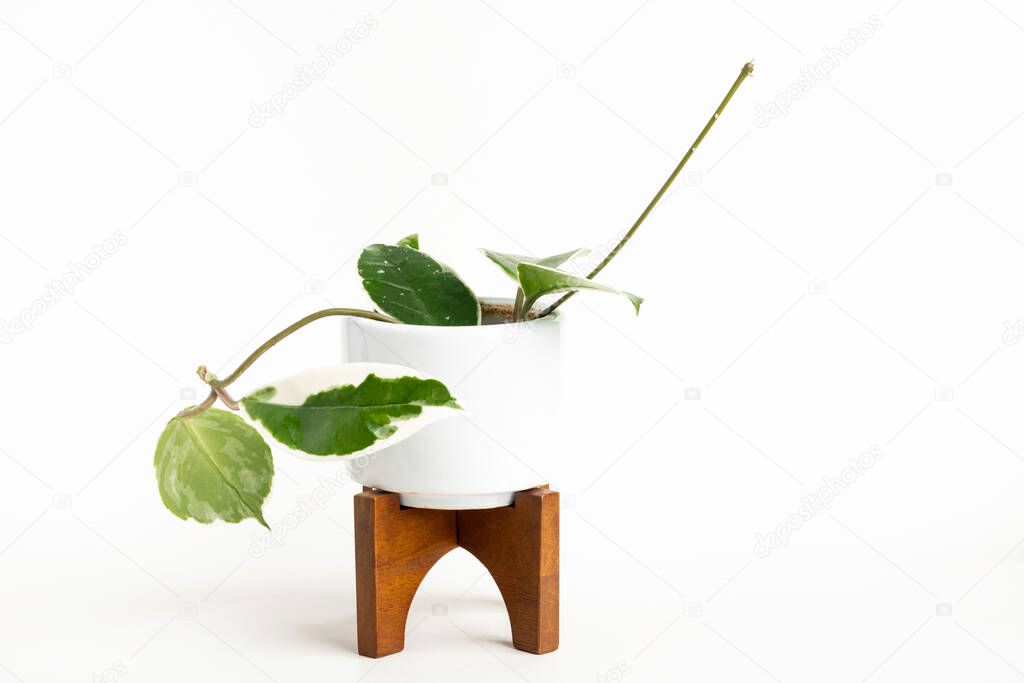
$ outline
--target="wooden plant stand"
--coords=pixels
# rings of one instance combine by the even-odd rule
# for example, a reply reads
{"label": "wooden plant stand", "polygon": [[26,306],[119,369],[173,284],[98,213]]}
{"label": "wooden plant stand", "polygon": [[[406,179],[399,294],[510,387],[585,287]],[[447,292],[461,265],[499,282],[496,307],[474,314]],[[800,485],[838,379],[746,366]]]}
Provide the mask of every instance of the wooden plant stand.
{"label": "wooden plant stand", "polygon": [[398,494],[365,487],[354,499],[357,620],[359,655],[377,658],[403,650],[407,616],[413,597],[423,578],[438,560],[455,547],[465,548],[487,568],[499,588],[509,616],[514,647],[527,652],[543,655],[558,648],[559,592],[559,493],[544,487],[518,492],[511,506],[481,510],[439,510],[401,507]]}

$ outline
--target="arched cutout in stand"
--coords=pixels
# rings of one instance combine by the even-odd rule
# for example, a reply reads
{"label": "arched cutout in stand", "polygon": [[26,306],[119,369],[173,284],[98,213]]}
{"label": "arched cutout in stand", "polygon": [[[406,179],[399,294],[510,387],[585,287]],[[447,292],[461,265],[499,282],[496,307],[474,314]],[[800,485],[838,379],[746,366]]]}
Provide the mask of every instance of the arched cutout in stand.
{"label": "arched cutout in stand", "polygon": [[491,574],[503,598],[509,617],[515,648],[538,655],[557,649],[559,596],[559,493],[543,487],[517,493],[512,506],[483,510],[436,510],[401,507],[396,493],[366,488],[354,500],[358,650],[361,655],[377,658],[403,650],[407,615],[417,589],[432,566],[450,550],[461,546],[475,556]]}

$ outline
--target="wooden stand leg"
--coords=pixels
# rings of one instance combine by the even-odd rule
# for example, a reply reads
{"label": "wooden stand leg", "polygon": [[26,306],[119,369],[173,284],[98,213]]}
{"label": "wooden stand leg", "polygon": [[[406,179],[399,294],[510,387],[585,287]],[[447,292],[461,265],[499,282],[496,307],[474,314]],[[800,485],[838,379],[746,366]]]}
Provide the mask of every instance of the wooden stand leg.
{"label": "wooden stand leg", "polygon": [[398,494],[372,490],[365,490],[355,496],[356,595],[357,611],[358,650],[361,655],[375,658],[401,651],[404,647],[405,628],[409,607],[419,584],[438,559],[457,546],[456,513],[452,511],[401,508]]}
{"label": "wooden stand leg", "polygon": [[555,491],[536,488],[517,493],[513,506],[487,510],[459,510],[457,520],[459,545],[477,557],[490,573],[502,594],[510,620],[514,647],[537,655],[557,650],[559,633],[559,494]]}
{"label": "wooden stand leg", "polygon": [[508,612],[515,648],[536,654],[548,653],[558,648],[559,570],[559,493],[541,487],[517,493],[513,505],[498,509],[453,511],[401,508],[398,494],[366,489],[355,497],[355,524],[358,648],[361,656],[380,657],[403,650],[408,609],[419,584],[435,562],[454,547],[463,546],[487,568],[500,590]]}

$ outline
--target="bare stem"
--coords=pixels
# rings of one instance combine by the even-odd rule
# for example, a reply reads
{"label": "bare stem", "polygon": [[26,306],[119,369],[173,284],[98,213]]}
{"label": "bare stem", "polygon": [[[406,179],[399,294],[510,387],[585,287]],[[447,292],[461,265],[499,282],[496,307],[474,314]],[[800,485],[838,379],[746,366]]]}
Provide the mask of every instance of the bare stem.
{"label": "bare stem", "polygon": [[392,323],[399,322],[394,319],[383,314],[359,309],[343,308],[327,308],[306,316],[285,328],[266,341],[246,358],[232,373],[222,380],[213,380],[210,386],[225,387],[231,384],[263,354],[282,340],[303,327],[322,318],[333,316],[345,316],[358,317]]}
{"label": "bare stem", "polygon": [[525,295],[523,288],[518,286],[513,306],[512,322],[518,322],[524,320],[527,312],[523,311]]}
{"label": "bare stem", "polygon": [[179,412],[177,417],[182,418],[189,417],[201,413],[211,406],[216,400],[218,394],[212,390],[204,401],[197,405]]}
{"label": "bare stem", "polygon": [[[605,258],[587,275],[587,280],[595,277],[615,256],[636,232],[670,187],[691,157],[699,145],[718,119],[743,81],[753,73],[754,63],[750,61],[744,65],[735,81],[711,117],[678,164],[629,230]],[[538,317],[547,316],[575,294],[575,290],[567,293],[544,310]]]}
{"label": "bare stem", "polygon": [[327,308],[306,316],[285,328],[270,338],[249,355],[230,375],[221,380],[208,373],[205,366],[200,366],[197,373],[211,388],[211,392],[203,402],[193,407],[179,412],[178,417],[188,417],[201,413],[214,404],[218,397],[232,410],[238,410],[238,404],[224,389],[232,383],[260,357],[275,345],[301,328],[322,318],[333,316],[345,316],[358,317],[392,323],[398,323],[395,319],[380,313],[358,309],[342,308]]}

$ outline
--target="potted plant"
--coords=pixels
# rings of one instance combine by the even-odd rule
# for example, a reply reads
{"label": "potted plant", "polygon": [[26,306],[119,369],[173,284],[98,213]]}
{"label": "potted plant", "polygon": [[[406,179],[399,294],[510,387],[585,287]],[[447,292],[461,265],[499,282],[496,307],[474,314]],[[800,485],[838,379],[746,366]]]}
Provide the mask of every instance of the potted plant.
{"label": "potted plant", "polygon": [[[402,505],[439,509],[482,509],[509,505],[515,492],[547,483],[514,453],[542,450],[554,443],[559,375],[560,306],[579,291],[599,291],[624,297],[638,314],[642,298],[593,281],[637,231],[676,178],[754,66],[746,63],[716,111],[639,217],[612,250],[584,274],[576,264],[586,250],[578,249],[540,258],[482,250],[514,283],[514,297],[503,299],[481,298],[450,268],[421,250],[417,234],[393,244],[374,244],[363,250],[356,268],[375,310],[332,308],[310,314],[268,339],[225,378],[218,378],[201,365],[197,374],[211,388],[206,400],[172,418],[159,438],[154,460],[161,499],[175,515],[205,523],[253,518],[267,526],[261,509],[273,482],[271,451],[260,432],[234,412],[242,409],[264,432],[289,448],[316,458],[346,458],[357,482],[400,494]],[[344,365],[306,371],[269,384],[236,401],[227,389],[266,351],[306,325],[329,316],[345,316]],[[468,373],[463,360],[491,355],[485,379]],[[538,303],[551,294],[561,297],[544,306]],[[230,410],[212,408],[218,400]]]}

